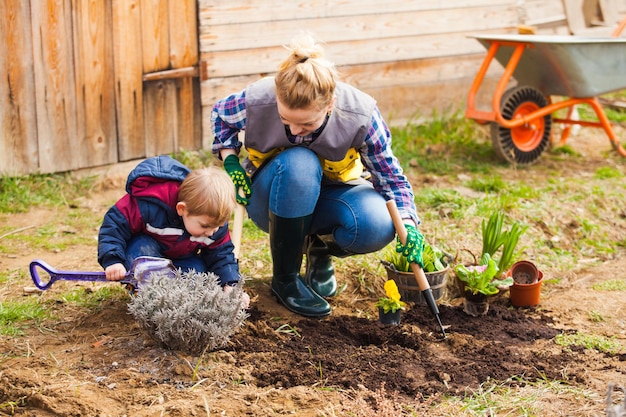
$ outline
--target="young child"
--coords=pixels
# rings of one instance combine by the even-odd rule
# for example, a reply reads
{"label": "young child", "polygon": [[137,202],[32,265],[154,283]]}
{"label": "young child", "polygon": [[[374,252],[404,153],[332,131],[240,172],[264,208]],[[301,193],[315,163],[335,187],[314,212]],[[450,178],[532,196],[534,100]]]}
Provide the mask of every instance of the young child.
{"label": "young child", "polygon": [[105,270],[106,278],[114,281],[123,279],[134,259],[140,256],[151,256],[171,259],[175,267],[187,271],[193,269],[198,272],[211,272],[217,275],[222,286],[232,286],[240,280],[238,265],[233,252],[234,246],[231,240],[227,223],[236,205],[235,189],[228,174],[218,167],[208,167],[192,171],[181,163],[168,156],[160,156],[145,159],[129,175],[126,186],[127,194],[108,210],[99,231],[98,244],[98,261]]}

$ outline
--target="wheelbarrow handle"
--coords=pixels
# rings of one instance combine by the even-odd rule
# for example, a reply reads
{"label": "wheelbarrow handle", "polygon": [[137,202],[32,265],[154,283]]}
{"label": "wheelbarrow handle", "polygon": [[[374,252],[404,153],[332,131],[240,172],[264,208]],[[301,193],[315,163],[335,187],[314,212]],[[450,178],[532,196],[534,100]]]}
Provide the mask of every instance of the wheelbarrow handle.
{"label": "wheelbarrow handle", "polygon": [[[29,270],[35,285],[41,290],[47,290],[52,284],[58,280],[85,281],[100,281],[105,282],[107,281],[105,272],[88,272],[64,271],[55,269],[44,261],[39,259],[35,259],[30,264]],[[132,283],[131,272],[127,272],[125,278],[116,282],[127,283]],[[45,281],[40,278],[39,269],[45,271],[49,277],[49,280]]]}

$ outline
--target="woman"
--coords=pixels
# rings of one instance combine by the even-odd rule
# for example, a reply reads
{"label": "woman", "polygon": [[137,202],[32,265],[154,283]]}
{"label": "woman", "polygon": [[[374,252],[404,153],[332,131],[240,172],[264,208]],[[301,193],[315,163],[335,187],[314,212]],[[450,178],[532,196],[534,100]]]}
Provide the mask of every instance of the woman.
{"label": "woman", "polygon": [[[337,287],[332,258],[374,252],[386,246],[395,236],[394,227],[385,205],[386,200],[394,199],[406,223],[409,236],[405,246],[398,244],[398,249],[411,261],[421,263],[423,237],[416,227],[419,223],[415,208],[412,189],[391,149],[391,135],[372,97],[340,81],[333,64],[323,58],[324,51],[309,34],[294,39],[287,59],[281,63],[275,78],[265,78],[218,102],[213,106],[211,119],[215,137],[213,152],[219,156],[237,189],[239,202],[246,205],[248,214],[258,227],[269,233],[273,267],[272,290],[280,302],[290,310],[303,316],[320,317],[328,315],[332,310],[325,298],[335,295]],[[240,166],[238,155],[242,146],[237,134],[245,129],[245,145],[248,155]],[[304,278],[299,275],[304,252],[307,260]]]}

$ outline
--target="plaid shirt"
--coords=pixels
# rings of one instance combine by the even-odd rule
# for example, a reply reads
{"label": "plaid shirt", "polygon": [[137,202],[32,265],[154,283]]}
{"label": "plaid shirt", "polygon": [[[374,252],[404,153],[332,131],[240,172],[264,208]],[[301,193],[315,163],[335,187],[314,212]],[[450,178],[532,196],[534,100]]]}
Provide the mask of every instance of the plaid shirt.
{"label": "plaid shirt", "polygon": [[[363,146],[358,150],[365,169],[372,175],[371,180],[376,190],[388,199],[394,199],[403,218],[411,218],[418,226],[420,221],[416,213],[412,189],[397,159],[394,155],[391,148],[391,134],[377,107],[373,114]],[[238,139],[238,133],[245,130],[246,124],[246,103],[244,90],[217,102],[213,107],[211,115],[211,122],[215,139],[212,146],[212,152],[219,155],[219,151],[223,149],[235,149],[238,154],[243,143]],[[296,142],[301,143],[307,139],[297,137]]]}

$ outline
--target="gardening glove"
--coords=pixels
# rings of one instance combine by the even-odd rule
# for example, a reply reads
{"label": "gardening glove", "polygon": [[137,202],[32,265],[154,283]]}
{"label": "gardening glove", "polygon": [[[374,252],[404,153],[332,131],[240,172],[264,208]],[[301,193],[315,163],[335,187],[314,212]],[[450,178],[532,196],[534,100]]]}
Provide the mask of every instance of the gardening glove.
{"label": "gardening glove", "polygon": [[398,235],[396,245],[396,252],[400,253],[411,263],[419,264],[422,269],[424,268],[423,258],[424,244],[424,236],[414,225],[405,225],[407,236],[405,244],[402,244]]}
{"label": "gardening glove", "polygon": [[[244,205],[244,206],[248,204],[251,193],[251,183],[250,178],[240,164],[237,155],[230,154],[224,161],[224,167],[234,184],[236,192],[236,197],[237,203]],[[243,191],[243,197],[240,193],[240,190]]]}

